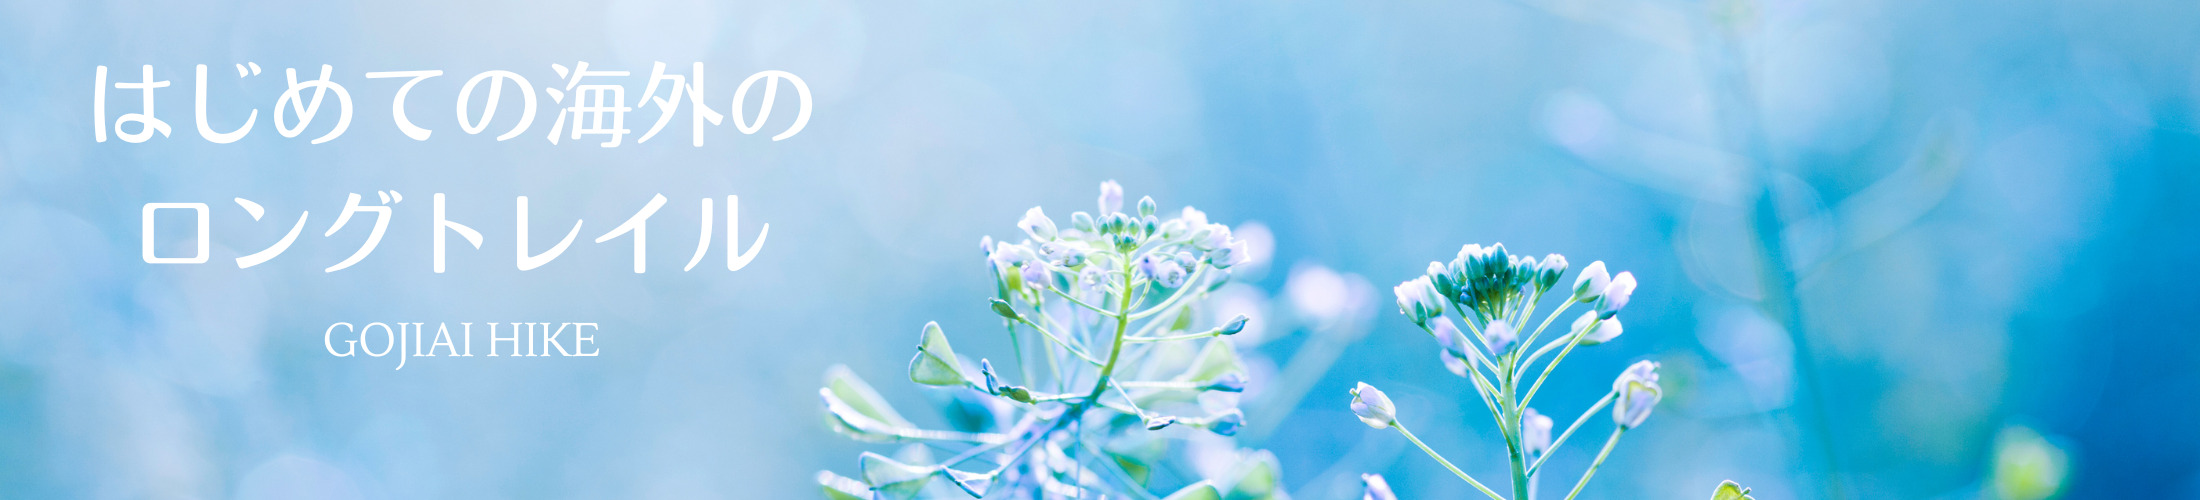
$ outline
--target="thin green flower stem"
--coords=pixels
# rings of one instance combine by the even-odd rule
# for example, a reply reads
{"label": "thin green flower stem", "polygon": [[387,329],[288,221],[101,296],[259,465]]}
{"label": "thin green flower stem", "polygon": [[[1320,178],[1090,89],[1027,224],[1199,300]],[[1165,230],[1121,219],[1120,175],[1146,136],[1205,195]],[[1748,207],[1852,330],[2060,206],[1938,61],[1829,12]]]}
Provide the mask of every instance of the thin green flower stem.
{"label": "thin green flower stem", "polygon": [[1401,423],[1393,422],[1391,427],[1398,430],[1401,434],[1435,460],[1465,481],[1494,500],[1507,500],[1464,472],[1420,440]]}
{"label": "thin green flower stem", "polygon": [[1197,381],[1115,381],[1114,385],[1122,388],[1133,389],[1179,390],[1197,391],[1205,389],[1209,384]]}
{"label": "thin green flower stem", "polygon": [[1208,267],[1194,263],[1195,269],[1190,277],[1169,297],[1160,303],[1150,308],[1128,315],[1132,319],[1141,319],[1163,311],[1172,307],[1191,290],[1204,288],[1201,282],[1206,276]]}
{"label": "thin green flower stem", "polygon": [[1060,345],[1066,350],[1084,360],[1097,366],[1101,365],[1102,362],[1087,354],[1051,332],[1042,326],[1032,322],[1019,315],[1016,320],[1035,329],[1048,339]]}
{"label": "thin green flower stem", "polygon": [[[1489,377],[1498,377],[1499,369],[1484,357],[1482,351],[1470,348],[1461,353],[1468,355],[1470,360],[1470,367],[1489,369]],[[1419,326],[1433,338],[1436,337],[1436,333],[1430,328],[1424,324]],[[1450,321],[1440,316],[1430,320]],[[1477,374],[1481,374],[1480,370],[1470,370]],[[1462,318],[1462,323],[1472,323]]]}
{"label": "thin green flower stem", "polygon": [[1593,415],[1602,410],[1615,399],[1616,392],[1608,392],[1605,396],[1583,413],[1566,429],[1558,436],[1546,450],[1529,468],[1529,473],[1533,475],[1540,472],[1540,468],[1559,447],[1565,443],[1567,439]]}
{"label": "thin green flower stem", "polygon": [[1079,337],[1071,334],[1076,332],[1070,324],[1055,319],[1046,313],[1043,301],[1033,305],[1033,315],[1037,316],[1040,323],[1047,325],[1054,331],[1064,331],[1065,333],[1062,337],[1066,340],[1072,342],[1074,346],[1080,349],[1090,348]]}
{"label": "thin green flower stem", "polygon": [[[1222,336],[1221,327],[1198,333],[1184,334],[1169,336],[1152,337],[1150,336],[1132,336],[1125,338],[1126,342],[1138,343],[1149,342],[1159,342],[1189,340],[1204,338]],[[1161,321],[1157,318],[1156,322]]]}
{"label": "thin green flower stem", "polygon": [[1125,399],[1125,403],[1130,409],[1134,410],[1133,414],[1138,415],[1142,420],[1150,417],[1145,410],[1136,403],[1136,401],[1120,383],[1109,384]]}
{"label": "thin green flower stem", "polygon": [[[1134,339],[1136,338],[1151,337],[1158,330],[1169,324],[1173,324],[1175,316],[1164,316],[1148,320],[1134,333],[1129,336]],[[1172,312],[1180,313],[1184,310],[1180,308]]]}
{"label": "thin green flower stem", "polygon": [[[1101,465],[1100,470],[1107,473],[1126,491],[1133,492],[1135,497],[1147,500],[1159,500],[1156,496],[1145,490],[1145,487],[1132,478],[1129,473],[1113,460],[1095,460]],[[1102,457],[1100,450],[1095,450],[1089,446],[1082,440],[1073,441],[1074,446],[1085,451],[1093,457]]]}
{"label": "thin green flower stem", "polygon": [[[1508,411],[1497,419],[1501,433],[1505,440],[1515,499],[1526,500],[1526,472],[1523,456],[1523,447],[1519,430],[1525,406],[1518,403],[1515,398],[1519,380],[1510,376],[1510,365],[1508,364],[1505,378],[1501,380],[1503,392],[1500,398],[1500,407]],[[1514,356],[1504,361],[1508,363],[1517,362],[1518,358]]]}
{"label": "thin green flower stem", "polygon": [[[1521,346],[1531,345],[1552,323],[1557,317],[1572,307],[1576,303],[1576,299],[1569,297],[1562,306],[1550,313],[1537,329],[1520,342]],[[1540,357],[1541,349],[1539,348],[1535,356],[1526,357],[1519,366],[1523,367],[1530,366],[1536,358]]]}
{"label": "thin green flower stem", "polygon": [[[1016,322],[1011,319],[1003,318],[1004,329],[1006,330],[1013,349],[1014,358],[1023,377],[1024,385],[1032,385],[1036,383],[1036,376],[1026,359],[1024,350],[1021,346],[1021,336],[1016,328]],[[1005,302],[1009,299],[1008,291],[998,269],[989,264],[987,268],[992,275],[996,286],[996,298]]]}
{"label": "thin green flower stem", "polygon": [[1622,427],[1615,429],[1595,459],[1582,476],[1573,489],[1567,496],[1565,500],[1573,500],[1580,492],[1602,464],[1606,460],[1620,438],[1628,428]]}
{"label": "thin green flower stem", "polygon": [[1523,407],[1530,401],[1553,370],[1579,343],[1580,337],[1596,329],[1603,319],[1601,318],[1592,321],[1579,332],[1575,332],[1564,338],[1568,340],[1564,348],[1547,364],[1542,372],[1520,402]]}
{"label": "thin green flower stem", "polygon": [[[1124,339],[1130,318],[1123,313],[1131,309],[1132,293],[1119,294],[1120,309],[1114,316],[1117,321],[1108,359],[1102,367],[1091,393],[1088,403],[1097,402],[1108,386],[1123,350]],[[1121,268],[1124,274],[1123,289],[1128,293],[1134,288],[1130,279],[1131,265],[1129,259],[1125,258]]]}
{"label": "thin green flower stem", "polygon": [[1017,334],[1016,321],[1004,318],[1003,322],[1009,338],[1016,363],[1023,377],[1023,384],[1028,386],[1034,384],[1037,378],[1030,365],[1025,359],[1025,354],[1020,341],[1021,335]]}
{"label": "thin green flower stem", "polygon": [[1104,316],[1113,317],[1118,316],[1115,312],[1095,306],[1078,299],[1062,290],[1054,287],[1050,283],[1046,287],[1046,289],[1077,305],[1087,308]]}
{"label": "thin green flower stem", "polygon": [[[1469,365],[1469,378],[1476,389],[1479,397],[1495,418],[1499,413],[1495,404],[1491,397],[1495,392],[1494,388],[1483,378],[1483,374],[1480,368],[1489,364],[1486,360],[1482,359],[1480,351],[1471,351],[1464,353],[1472,357]],[[1438,336],[1435,330],[1422,323],[1420,327],[1433,338]],[[1450,321],[1440,316],[1431,320]],[[1490,367],[1493,377],[1496,373],[1496,368]]]}

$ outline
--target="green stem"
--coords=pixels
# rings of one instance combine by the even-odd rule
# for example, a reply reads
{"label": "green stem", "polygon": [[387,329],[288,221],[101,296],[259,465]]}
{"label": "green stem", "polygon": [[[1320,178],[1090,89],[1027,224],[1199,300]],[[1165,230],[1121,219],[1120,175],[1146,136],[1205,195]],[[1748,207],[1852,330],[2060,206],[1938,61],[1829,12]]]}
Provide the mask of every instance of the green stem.
{"label": "green stem", "polygon": [[1016,320],[1035,329],[1048,339],[1060,345],[1066,350],[1092,364],[1099,365],[1101,362],[1093,357],[1072,345],[1065,340],[1057,336],[1042,326],[1028,320],[1019,315]]}
{"label": "green stem", "polygon": [[1123,279],[1119,302],[1119,309],[1112,316],[1117,320],[1109,355],[1100,372],[1090,395],[1090,401],[1098,401],[1108,386],[1112,377],[1113,371],[1119,362],[1130,318],[1125,314],[1131,307],[1133,286],[1130,259],[1125,256],[1122,265]]}
{"label": "green stem", "polygon": [[1534,396],[1554,369],[1575,347],[1579,345],[1580,337],[1596,329],[1603,319],[1599,318],[1590,322],[1585,328],[1578,332],[1574,332],[1560,339],[1566,340],[1566,345],[1548,364],[1522,399],[1521,405],[1525,406]]}
{"label": "green stem", "polygon": [[1621,427],[1615,429],[1595,459],[1566,498],[1566,500],[1573,500],[1580,492],[1602,464],[1608,457],[1627,428]]}
{"label": "green stem", "polygon": [[1544,452],[1529,468],[1529,473],[1533,475],[1540,472],[1540,468],[1549,458],[1557,448],[1561,445],[1593,415],[1599,412],[1615,399],[1616,392],[1609,392],[1590,408],[1582,413],[1567,429],[1560,434]]}
{"label": "green stem", "polygon": [[1435,460],[1465,481],[1494,500],[1507,500],[1464,472],[1420,440],[1401,423],[1394,422],[1391,427],[1397,429],[1401,434]]}
{"label": "green stem", "polygon": [[1177,303],[1182,297],[1186,296],[1188,291],[1197,288],[1204,288],[1199,281],[1205,278],[1207,267],[1195,265],[1196,269],[1190,277],[1169,297],[1162,302],[1149,309],[1129,314],[1129,319],[1141,319],[1163,311]]}

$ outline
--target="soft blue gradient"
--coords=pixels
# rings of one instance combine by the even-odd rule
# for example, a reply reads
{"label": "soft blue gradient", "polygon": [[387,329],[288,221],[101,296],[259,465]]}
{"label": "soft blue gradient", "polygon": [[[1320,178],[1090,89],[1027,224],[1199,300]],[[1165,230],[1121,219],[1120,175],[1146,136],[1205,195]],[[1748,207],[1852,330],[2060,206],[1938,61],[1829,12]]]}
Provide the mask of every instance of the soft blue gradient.
{"label": "soft blue gradient", "polygon": [[[1275,230],[1275,263],[1252,283],[1279,295],[1293,265],[1316,262],[1373,281],[1375,319],[1268,440],[1298,498],[1358,498],[1356,472],[1383,472],[1404,498],[1468,498],[1473,492],[1389,433],[1369,431],[1348,413],[1346,388],[1363,379],[1385,388],[1420,435],[1486,481],[1505,477],[1498,441],[1466,383],[1444,372],[1426,338],[1393,312],[1386,289],[1472,241],[1609,263],[1642,279],[1620,341],[1576,353],[1537,402],[1562,425],[1631,360],[1663,359],[1670,393],[1650,422],[1623,442],[1584,497],[1699,499],[1725,477],[1756,487],[1759,498],[1821,498],[1837,478],[1851,498],[1977,498],[1987,489],[1992,436],[2005,425],[2032,425],[2068,448],[2076,468],[2067,498],[2200,498],[2200,340],[2191,324],[2200,143],[2200,5],[2184,2],[1488,0],[1388,3],[671,2],[80,2],[4,0],[0,19],[0,498],[815,498],[815,470],[852,471],[861,449],[824,428],[815,389],[826,366],[845,362],[905,409],[931,403],[901,376],[920,324],[938,319],[969,355],[1004,356],[977,239],[1011,234],[1023,209],[1086,210],[1101,179],[1226,222],[1261,221]],[[776,143],[717,125],[703,148],[690,147],[685,114],[647,145],[546,144],[551,102],[525,136],[502,143],[460,131],[450,110],[459,83],[483,70],[515,70],[541,87],[559,83],[550,63],[640,72],[624,84],[637,94],[652,61],[707,63],[711,104],[723,112],[740,77],[769,68],[800,74],[816,95],[816,114],[801,135]],[[425,359],[337,359],[322,352],[319,333],[333,322],[600,321],[602,357]],[[286,67],[309,73],[333,64],[357,108],[349,133],[322,146],[276,135],[270,115]],[[95,65],[128,82],[148,63],[167,81],[157,109],[176,134],[143,144],[91,141],[90,88]],[[193,267],[140,262],[138,209],[148,202],[203,202],[213,206],[213,260]],[[747,270],[724,272],[722,240],[695,272],[679,271],[693,249],[698,198],[740,195],[744,241],[769,222],[770,241]],[[403,192],[381,247],[354,268],[322,273],[358,247],[361,224],[322,238],[348,193]],[[538,249],[578,217],[587,221],[572,250],[541,270],[513,269],[511,199],[530,196]],[[453,241],[448,274],[430,273],[430,199],[437,192],[488,241],[479,251]],[[211,145],[194,133],[193,64],[208,64],[217,129],[262,110],[256,129],[239,144]],[[628,240],[591,243],[659,192],[672,200],[653,220],[648,274],[630,274]],[[389,99],[398,84],[363,72],[444,69],[411,93],[411,118],[436,134],[416,143],[390,124]],[[297,244],[272,262],[242,271],[229,263],[278,239],[302,210],[313,214]],[[1544,490],[1562,492],[1593,451],[1597,430],[1554,457]],[[1278,333],[1255,356],[1286,360],[1303,341]],[[135,94],[111,90],[109,117],[136,110]],[[268,218],[254,223],[232,197],[265,204]],[[250,61],[269,71],[239,80],[230,65]],[[629,128],[646,129],[654,110],[629,116]]]}

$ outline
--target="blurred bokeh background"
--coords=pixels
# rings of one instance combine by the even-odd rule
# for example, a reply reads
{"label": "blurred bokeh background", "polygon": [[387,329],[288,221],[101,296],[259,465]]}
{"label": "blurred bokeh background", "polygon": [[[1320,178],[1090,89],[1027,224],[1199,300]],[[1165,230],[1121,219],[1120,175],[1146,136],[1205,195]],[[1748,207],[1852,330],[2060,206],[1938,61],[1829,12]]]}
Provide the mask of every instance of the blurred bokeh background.
{"label": "blurred bokeh background", "polygon": [[[2038,433],[2068,464],[2063,498],[2200,498],[2200,340],[2191,324],[2200,134],[2200,9],[2191,2],[1472,0],[1452,2],[785,2],[636,1],[72,2],[6,0],[0,16],[0,498],[815,498],[815,470],[851,471],[861,446],[827,432],[815,389],[826,367],[844,362],[904,408],[931,404],[919,388],[899,382],[921,324],[937,319],[951,331],[996,328],[978,238],[1010,235],[1023,209],[1088,210],[1099,180],[1231,223],[1258,222],[1273,238],[1263,271],[1241,273],[1231,300],[1259,316],[1242,345],[1274,375],[1312,346],[1339,346],[1291,412],[1254,415],[1244,441],[1274,451],[1297,498],[1357,498],[1357,473],[1383,472],[1404,498],[1466,498],[1473,492],[1392,435],[1362,427],[1345,406],[1354,381],[1382,385],[1422,436],[1482,478],[1503,477],[1499,443],[1466,383],[1444,371],[1427,339],[1395,312],[1386,289],[1472,242],[1604,262],[1641,278],[1621,340],[1571,356],[1538,406],[1563,420],[1582,410],[1629,361],[1663,360],[1670,393],[1652,421],[1621,444],[1584,497],[1701,499],[1722,478],[1746,483],[1762,498],[1994,498],[1997,436]],[[549,101],[528,134],[507,142],[461,132],[450,110],[462,79],[485,70],[514,70],[542,87],[559,82],[550,63],[637,72],[621,83],[637,95],[653,61],[707,64],[710,104],[724,112],[738,78],[768,68],[799,74],[815,94],[815,114],[802,134],[778,143],[719,124],[694,148],[683,115],[653,142],[602,149],[587,141],[548,145]],[[334,322],[602,322],[598,358],[392,359],[330,358],[318,336]],[[513,268],[511,197],[531,197],[537,244],[576,217],[587,241],[661,193],[673,200],[652,221],[649,273],[630,273],[628,241],[582,242],[543,269]],[[128,82],[145,63],[170,82],[156,102],[175,135],[139,144],[92,142],[89,89],[98,64]],[[326,145],[280,137],[269,122],[284,67],[311,73],[330,63],[358,111],[348,133]],[[138,259],[139,208],[154,201],[213,205],[212,262],[153,266]],[[770,240],[749,268],[730,273],[707,263],[681,273],[693,244],[697,198],[739,195],[744,241],[769,222]],[[358,227],[321,237],[348,193],[404,192],[380,247],[356,267],[324,274],[365,239]],[[453,217],[488,237],[482,249],[453,246],[448,274],[431,273],[430,194],[447,193]],[[194,133],[193,64],[208,64],[216,128],[263,110],[254,131],[237,144],[211,145]],[[410,93],[412,121],[437,132],[424,143],[401,136],[386,114],[398,80],[365,80],[364,71],[445,70]],[[297,245],[269,263],[241,271],[228,263],[279,238],[302,210],[313,214]],[[1594,451],[1578,441],[1552,460],[1556,471],[1578,471]],[[1003,353],[1000,336],[968,335],[962,351]],[[109,117],[135,110],[135,93],[109,91]],[[237,196],[269,207],[258,223],[228,200]],[[270,72],[240,79],[226,68],[248,61]]]}

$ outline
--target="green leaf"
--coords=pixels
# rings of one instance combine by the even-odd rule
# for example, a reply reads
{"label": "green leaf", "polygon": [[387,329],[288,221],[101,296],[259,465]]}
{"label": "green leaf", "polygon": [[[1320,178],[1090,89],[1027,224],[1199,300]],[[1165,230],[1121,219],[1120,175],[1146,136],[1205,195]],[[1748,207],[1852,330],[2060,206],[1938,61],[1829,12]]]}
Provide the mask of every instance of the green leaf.
{"label": "green leaf", "polygon": [[935,321],[926,324],[923,330],[917,355],[912,359],[909,369],[910,379],[916,383],[935,386],[957,386],[964,385],[967,379],[960,371],[960,364],[943,332]]}
{"label": "green leaf", "polygon": [[1237,478],[1226,498],[1230,500],[1266,500],[1283,498],[1280,481],[1280,467],[1275,456],[1270,451],[1262,450],[1248,455],[1238,470]]}
{"label": "green leaf", "polygon": [[1755,500],[1750,494],[1750,489],[1743,487],[1731,480],[1725,480],[1715,490],[1712,500]]}
{"label": "green leaf", "polygon": [[827,370],[826,385],[819,390],[828,410],[828,423],[835,431],[859,440],[875,442],[898,441],[903,430],[913,428],[914,424],[908,421],[887,404],[879,394],[844,365],[835,365]]}
{"label": "green leaf", "polygon": [[859,466],[864,482],[884,498],[896,500],[908,500],[916,498],[935,475],[939,468],[935,466],[923,467],[905,464],[872,452],[864,452],[859,459]]}
{"label": "green leaf", "polygon": [[869,486],[859,481],[836,474],[829,471],[820,471],[816,477],[817,482],[821,485],[826,499],[831,500],[871,500],[871,493]]}
{"label": "green leaf", "polygon": [[1220,492],[1211,482],[1203,480],[1187,486],[1163,498],[1163,500],[1218,500],[1222,498]]}
{"label": "green leaf", "polygon": [[1207,342],[1188,369],[1175,379],[1181,381],[1208,381],[1215,380],[1227,373],[1244,373],[1244,369],[1230,344],[1222,339],[1214,339]]}

